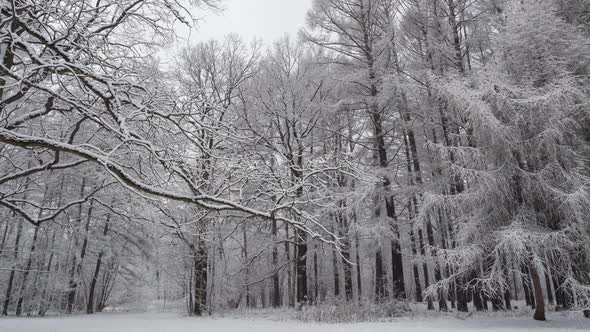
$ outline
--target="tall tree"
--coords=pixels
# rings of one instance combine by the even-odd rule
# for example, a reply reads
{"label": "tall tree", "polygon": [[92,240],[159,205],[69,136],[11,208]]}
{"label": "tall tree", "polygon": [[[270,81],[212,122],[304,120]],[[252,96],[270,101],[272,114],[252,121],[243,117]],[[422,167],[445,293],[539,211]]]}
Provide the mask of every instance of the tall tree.
{"label": "tall tree", "polygon": [[[389,144],[387,137],[391,134],[388,122],[392,109],[389,103],[379,102],[382,92],[383,74],[389,70],[391,46],[388,42],[393,26],[393,19],[395,10],[394,1],[388,0],[371,1],[365,0],[348,0],[342,1],[331,0],[327,1],[314,1],[312,10],[308,14],[309,29],[303,33],[306,40],[335,54],[331,62],[344,66],[346,71],[352,71],[353,75],[344,76],[352,86],[354,107],[365,111],[372,126],[373,151],[374,165],[381,168],[381,178],[377,192],[379,196],[375,216],[378,220],[382,214],[392,224],[394,238],[392,254],[393,286],[395,294],[405,298],[405,288],[402,257],[400,245],[398,225],[394,222],[396,217],[394,202],[391,191],[392,181],[387,171],[391,157],[388,153]],[[375,256],[376,273],[375,278],[377,298],[385,297],[386,279],[381,249],[377,249]],[[381,206],[385,209],[381,215]]]}

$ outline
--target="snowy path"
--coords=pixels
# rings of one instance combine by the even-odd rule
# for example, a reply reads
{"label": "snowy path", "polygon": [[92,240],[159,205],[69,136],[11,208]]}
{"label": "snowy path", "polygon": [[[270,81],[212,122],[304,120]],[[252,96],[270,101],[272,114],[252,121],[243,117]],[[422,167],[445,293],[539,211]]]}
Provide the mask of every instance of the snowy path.
{"label": "snowy path", "polygon": [[178,314],[98,314],[100,315],[45,318],[0,318],[0,332],[7,332],[387,332],[417,332],[446,331],[501,331],[505,332],[518,331],[552,332],[557,331],[590,331],[590,320],[564,320],[544,322],[537,322],[527,319],[477,319],[460,320],[453,318],[437,318],[420,321],[408,319],[399,319],[393,322],[381,323],[335,324],[318,324],[294,322],[281,322],[261,320],[218,318],[207,318],[199,319],[179,316]]}

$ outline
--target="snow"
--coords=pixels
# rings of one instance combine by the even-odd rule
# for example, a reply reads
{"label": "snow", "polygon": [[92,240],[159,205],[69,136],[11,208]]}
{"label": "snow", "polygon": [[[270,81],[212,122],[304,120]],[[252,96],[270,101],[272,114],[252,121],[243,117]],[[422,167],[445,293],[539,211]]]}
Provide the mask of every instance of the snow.
{"label": "snow", "polygon": [[261,319],[210,318],[195,318],[182,316],[178,314],[168,313],[147,314],[111,313],[105,314],[39,318],[0,318],[0,332],[7,332],[170,332],[193,332],[197,331],[232,332],[387,332],[395,331],[402,332],[418,331],[422,332],[465,331],[495,331],[510,332],[535,331],[539,332],[548,331],[590,331],[590,320],[569,319],[564,317],[554,321],[538,322],[528,318],[514,318],[502,319],[481,317],[463,320],[451,317],[426,319],[422,320],[407,318],[396,319],[390,322],[346,324],[329,324],[305,323],[294,321],[276,321]]}

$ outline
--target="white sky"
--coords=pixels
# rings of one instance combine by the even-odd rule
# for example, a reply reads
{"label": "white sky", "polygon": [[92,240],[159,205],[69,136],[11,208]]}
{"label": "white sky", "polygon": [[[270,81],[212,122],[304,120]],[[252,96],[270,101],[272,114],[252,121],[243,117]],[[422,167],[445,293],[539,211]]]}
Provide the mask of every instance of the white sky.
{"label": "white sky", "polygon": [[295,37],[298,30],[305,25],[306,12],[311,8],[312,0],[223,0],[222,6],[226,9],[220,13],[204,13],[203,20],[197,30],[191,32],[190,41],[201,41],[211,39],[220,39],[228,33],[238,33],[247,41],[251,40],[256,37],[263,39],[266,43],[270,43],[280,38],[286,33]]}

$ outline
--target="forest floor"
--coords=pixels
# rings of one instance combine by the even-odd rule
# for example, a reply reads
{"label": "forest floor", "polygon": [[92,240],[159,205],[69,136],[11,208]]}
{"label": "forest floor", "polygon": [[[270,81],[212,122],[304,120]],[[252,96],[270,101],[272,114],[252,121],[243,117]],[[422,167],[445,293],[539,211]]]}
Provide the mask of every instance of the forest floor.
{"label": "forest floor", "polygon": [[395,318],[388,322],[369,323],[333,324],[306,323],[295,321],[274,321],[269,319],[257,318],[193,318],[171,313],[102,313],[104,314],[35,318],[16,318],[12,317],[0,319],[0,331],[5,332],[167,332],[186,332],[203,331],[226,332],[377,332],[403,331],[407,332],[456,331],[497,331],[510,332],[535,331],[539,332],[548,331],[573,331],[590,330],[590,320],[576,319],[561,317],[545,322],[538,322],[528,318],[520,318],[472,317],[461,319],[455,317],[417,318]]}

